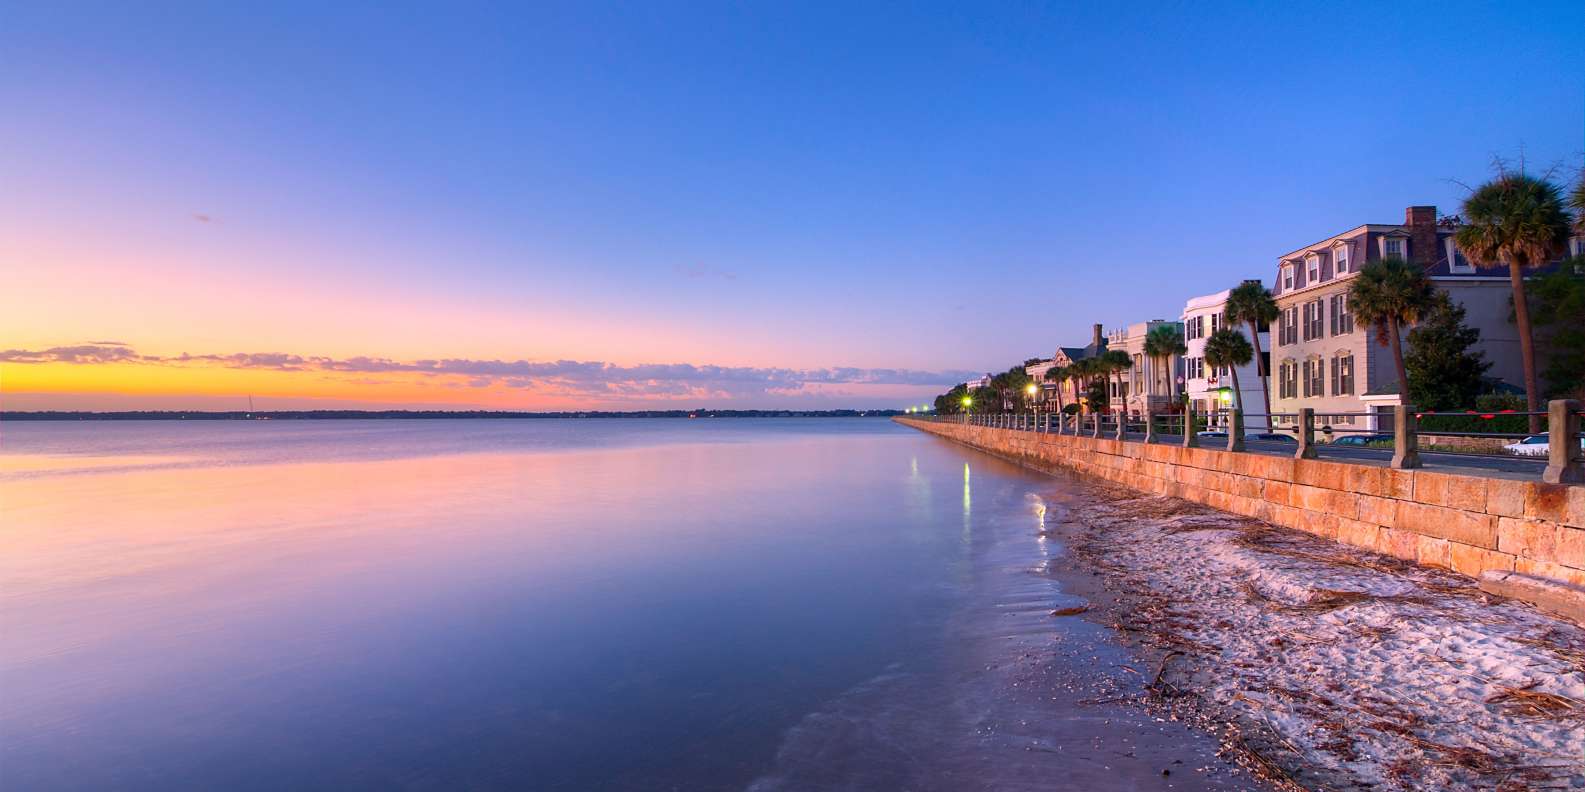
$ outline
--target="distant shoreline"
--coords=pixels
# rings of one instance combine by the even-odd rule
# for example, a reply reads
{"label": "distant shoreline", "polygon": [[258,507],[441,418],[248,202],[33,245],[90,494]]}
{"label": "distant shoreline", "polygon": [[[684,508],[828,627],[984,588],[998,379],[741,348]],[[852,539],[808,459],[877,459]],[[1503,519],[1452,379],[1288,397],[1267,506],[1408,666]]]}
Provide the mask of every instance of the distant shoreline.
{"label": "distant shoreline", "polygon": [[0,412],[0,421],[90,421],[143,420],[404,420],[427,419],[606,419],[629,418],[812,418],[891,417],[904,414],[901,410],[833,410],[811,411],[767,410],[694,410],[529,412],[505,411],[388,410],[378,411],[339,410],[306,410],[302,411],[133,411],[48,411]]}

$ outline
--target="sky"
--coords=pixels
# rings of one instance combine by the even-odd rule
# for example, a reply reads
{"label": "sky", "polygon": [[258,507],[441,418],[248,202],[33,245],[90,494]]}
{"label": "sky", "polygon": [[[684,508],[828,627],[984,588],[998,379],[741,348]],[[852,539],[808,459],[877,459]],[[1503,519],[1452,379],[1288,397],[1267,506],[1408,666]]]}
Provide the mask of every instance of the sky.
{"label": "sky", "polygon": [[6,3],[0,46],[0,409],[215,409],[333,407],[567,409],[900,407],[925,403],[955,382],[1086,340],[1091,327],[1177,317],[1186,299],[1274,273],[1277,255],[1365,222],[1399,223],[1408,204],[1434,204],[1449,214],[1500,158],[1569,180],[1585,160],[1585,5],[1578,2],[1327,4],[800,3],[112,4]]}

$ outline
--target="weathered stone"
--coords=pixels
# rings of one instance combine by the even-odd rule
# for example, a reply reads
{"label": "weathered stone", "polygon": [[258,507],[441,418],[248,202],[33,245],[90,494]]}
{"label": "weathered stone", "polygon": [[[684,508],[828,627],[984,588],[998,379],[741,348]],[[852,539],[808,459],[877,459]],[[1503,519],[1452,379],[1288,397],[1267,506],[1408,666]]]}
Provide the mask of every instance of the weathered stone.
{"label": "weathered stone", "polygon": [[1418,556],[1418,543],[1419,535],[1410,531],[1383,527],[1379,529],[1376,551],[1407,561],[1416,561]]}
{"label": "weathered stone", "polygon": [[1391,499],[1366,495],[1357,495],[1357,519],[1389,527],[1395,527],[1395,520],[1397,501]]}
{"label": "weathered stone", "polygon": [[1337,540],[1346,544],[1366,549],[1375,550],[1378,545],[1378,537],[1381,526],[1373,523],[1357,520],[1340,519],[1338,523],[1338,529]]}
{"label": "weathered stone", "polygon": [[1342,463],[1305,459],[1289,460],[1293,466],[1295,483],[1308,486],[1335,489],[1343,489],[1348,481],[1348,465]]}
{"label": "weathered stone", "polygon": [[1530,559],[1553,560],[1557,551],[1559,526],[1555,523],[1521,518],[1499,517],[1498,522],[1498,539],[1497,550]]}
{"label": "weathered stone", "polygon": [[1449,542],[1450,563],[1453,570],[1472,577],[1479,577],[1484,573],[1491,570],[1511,571],[1514,567],[1515,556],[1455,542]]}
{"label": "weathered stone", "polygon": [[1416,560],[1419,564],[1444,568],[1450,568],[1450,542],[1445,539],[1423,536],[1417,536]]}
{"label": "weathered stone", "polygon": [[1585,528],[1578,528],[1570,526],[1559,526],[1557,536],[1556,549],[1552,560],[1563,565],[1581,569],[1585,569]]}
{"label": "weathered stone", "polygon": [[1480,588],[1491,593],[1532,603],[1540,608],[1585,623],[1585,586],[1545,578],[1521,571],[1508,572],[1490,571],[1480,577]]}
{"label": "weathered stone", "polygon": [[1526,496],[1524,482],[1493,478],[1486,481],[1486,512],[1501,516],[1524,517]]}
{"label": "weathered stone", "polygon": [[1563,523],[1569,522],[1569,493],[1574,487],[1562,484],[1531,483],[1527,486],[1525,516],[1534,519],[1540,519]]}
{"label": "weathered stone", "polygon": [[1449,508],[1398,500],[1394,525],[1395,529],[1434,536],[1490,549],[1496,549],[1496,517],[1484,514],[1474,514]]}
{"label": "weathered stone", "polygon": [[1384,469],[1387,496],[1399,500],[1407,500],[1413,498],[1414,486],[1414,472],[1392,469]]}
{"label": "weathered stone", "polygon": [[1346,489],[1357,494],[1379,497],[1387,496],[1387,469],[1355,464],[1348,466]]}

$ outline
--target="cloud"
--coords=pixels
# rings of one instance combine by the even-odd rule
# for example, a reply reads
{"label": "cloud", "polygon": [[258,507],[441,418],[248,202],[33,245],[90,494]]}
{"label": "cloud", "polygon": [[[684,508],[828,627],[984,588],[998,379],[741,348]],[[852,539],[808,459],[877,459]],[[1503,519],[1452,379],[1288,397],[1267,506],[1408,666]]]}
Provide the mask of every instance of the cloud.
{"label": "cloud", "polygon": [[201,213],[193,213],[192,218],[196,221],[202,223],[209,223],[214,222],[214,219],[209,215]]}
{"label": "cloud", "polygon": [[0,351],[0,362],[19,363],[53,363],[98,364],[134,361],[142,359],[131,349],[123,345],[95,343],[69,346],[61,346],[40,350],[25,350],[13,349]]}
{"label": "cloud", "polygon": [[0,352],[0,362],[18,363],[129,364],[311,372],[338,377],[349,383],[372,383],[390,380],[371,375],[408,375],[437,380],[437,384],[475,388],[530,389],[548,394],[615,399],[732,399],[756,396],[797,394],[831,386],[921,386],[942,387],[974,377],[975,372],[845,367],[806,369],[779,367],[732,367],[683,363],[621,365],[598,361],[537,361],[454,358],[405,361],[369,356],[338,358],[281,353],[184,354],[164,357],[140,355],[125,345],[89,344],[32,351],[16,349]]}

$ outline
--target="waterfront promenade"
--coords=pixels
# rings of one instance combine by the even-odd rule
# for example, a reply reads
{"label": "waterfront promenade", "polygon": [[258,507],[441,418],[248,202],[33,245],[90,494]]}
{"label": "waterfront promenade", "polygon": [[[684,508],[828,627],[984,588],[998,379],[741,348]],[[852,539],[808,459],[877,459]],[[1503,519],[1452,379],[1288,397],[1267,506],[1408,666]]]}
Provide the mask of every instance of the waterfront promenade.
{"label": "waterfront promenade", "polygon": [[1479,579],[1488,590],[1526,600],[1578,620],[1585,619],[1585,486],[1546,483],[1537,476],[1502,470],[1456,470],[1428,458],[1429,466],[1396,470],[1377,459],[1329,460],[1296,457],[1291,443],[1288,454],[1235,452],[1220,449],[1144,443],[1123,439],[996,428],[946,420],[898,418],[898,422],[1040,469],[1062,468],[1152,494],[1178,497],[1230,513],[1294,529],[1422,565],[1445,568]]}

